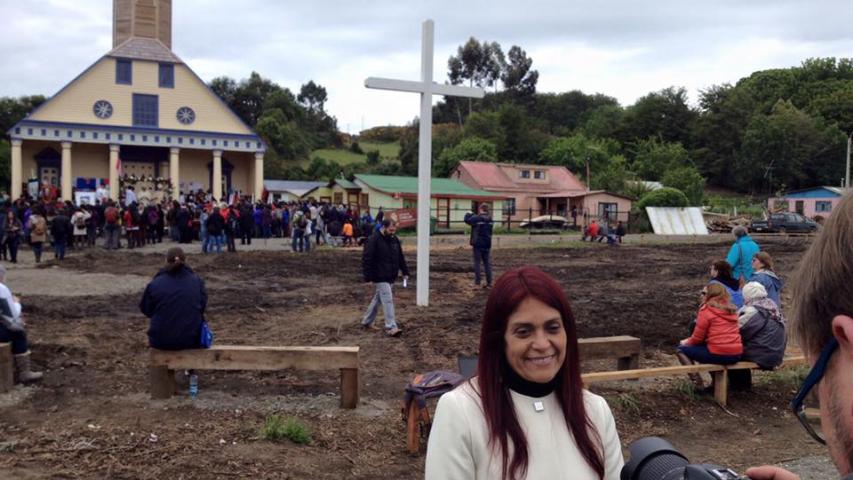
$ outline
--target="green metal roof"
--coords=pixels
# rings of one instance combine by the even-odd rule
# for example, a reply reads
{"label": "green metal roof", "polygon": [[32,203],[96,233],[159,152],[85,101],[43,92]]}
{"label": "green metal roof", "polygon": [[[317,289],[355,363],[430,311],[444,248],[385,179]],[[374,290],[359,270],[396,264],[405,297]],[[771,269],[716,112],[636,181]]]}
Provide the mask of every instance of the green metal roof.
{"label": "green metal roof", "polygon": [[353,182],[346,179],[339,178],[334,180],[334,184],[335,182],[343,188],[349,190],[360,190],[359,186]]}
{"label": "green metal roof", "polygon": [[[418,190],[418,177],[413,177],[358,174],[354,177],[374,189],[389,193],[398,193],[416,195]],[[500,198],[500,195],[485,191],[472,188],[454,179],[438,178],[431,178],[431,196],[438,196],[461,197],[477,197]]]}

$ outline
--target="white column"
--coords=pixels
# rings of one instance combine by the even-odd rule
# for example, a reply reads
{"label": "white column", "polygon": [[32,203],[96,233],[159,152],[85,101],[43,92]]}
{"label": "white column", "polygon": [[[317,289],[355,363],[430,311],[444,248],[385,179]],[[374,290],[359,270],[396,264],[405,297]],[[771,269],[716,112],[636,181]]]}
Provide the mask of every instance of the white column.
{"label": "white column", "polygon": [[120,188],[119,183],[118,158],[119,160],[120,146],[117,144],[109,144],[109,185],[110,199],[115,202],[119,201]]}
{"label": "white column", "polygon": [[11,188],[10,193],[11,197],[11,201],[17,200],[20,196],[22,192],[22,139],[12,139],[11,144]]}
{"label": "white column", "polygon": [[213,166],[212,181],[213,185],[211,187],[214,199],[218,202],[222,200],[222,183],[221,179],[222,175],[222,165],[221,160],[222,154],[222,150],[213,150]]}
{"label": "white column", "polygon": [[264,177],[263,172],[264,152],[255,152],[255,162],[253,171],[254,175],[253,194],[257,200],[260,200],[262,196],[264,187],[263,183]]}
{"label": "white column", "polygon": [[69,200],[73,201],[72,190],[72,158],[71,154],[72,142],[68,141],[61,142],[62,149],[61,160],[61,178],[62,200]]}
{"label": "white column", "polygon": [[432,93],[429,88],[432,84],[433,70],[433,43],[434,31],[432,21],[423,22],[422,40],[422,57],[421,80],[424,86],[424,90],[421,94],[421,106],[419,130],[417,230],[417,281],[416,302],[418,306],[428,306],[429,302],[430,215],[431,197],[431,140],[432,118]]}
{"label": "white column", "polygon": [[178,199],[180,196],[180,176],[179,171],[180,153],[180,149],[174,147],[170,149],[169,176],[172,187],[171,196],[172,199]]}

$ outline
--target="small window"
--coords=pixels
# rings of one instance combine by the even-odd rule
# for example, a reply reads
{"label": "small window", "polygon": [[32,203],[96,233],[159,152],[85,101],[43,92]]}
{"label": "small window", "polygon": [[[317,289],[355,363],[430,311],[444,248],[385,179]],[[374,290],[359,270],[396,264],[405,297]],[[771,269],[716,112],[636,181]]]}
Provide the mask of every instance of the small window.
{"label": "small window", "polygon": [[158,97],[155,95],[133,94],[133,126],[158,127]]}
{"label": "small window", "polygon": [[116,84],[123,84],[132,85],[132,60],[118,59],[116,61]]}
{"label": "small window", "polygon": [[525,179],[529,179],[530,177],[530,170],[521,170],[520,173],[520,177]]}
{"label": "small window", "polygon": [[824,213],[831,212],[832,208],[832,203],[827,201],[817,201],[815,211],[817,212]]}
{"label": "small window", "polygon": [[504,200],[503,206],[503,210],[507,215],[511,216],[516,214],[516,199],[512,198]]}
{"label": "small window", "polygon": [[341,192],[334,192],[333,197],[334,195],[334,203],[335,205],[339,205],[343,204],[343,193]]}
{"label": "small window", "polygon": [[174,65],[172,64],[161,63],[159,66],[159,86],[162,88],[174,88]]}
{"label": "small window", "polygon": [[543,179],[544,177],[544,172],[540,170],[536,170],[534,173],[534,178],[537,179]]}

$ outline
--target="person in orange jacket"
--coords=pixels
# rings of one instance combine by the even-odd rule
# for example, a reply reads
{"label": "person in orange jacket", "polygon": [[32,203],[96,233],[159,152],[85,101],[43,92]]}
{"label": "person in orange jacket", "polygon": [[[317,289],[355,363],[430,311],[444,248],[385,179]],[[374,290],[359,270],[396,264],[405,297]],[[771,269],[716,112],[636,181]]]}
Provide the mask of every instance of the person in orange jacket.
{"label": "person in orange jacket", "polygon": [[[676,355],[681,364],[705,363],[727,365],[737,363],[740,359],[743,352],[743,347],[738,322],[737,309],[733,304],[724,286],[719,284],[709,284],[702,289],[702,301],[696,319],[696,324],[690,337],[681,341]],[[690,378],[698,389],[704,388],[701,378],[698,374],[691,374]]]}
{"label": "person in orange jacket", "polygon": [[343,225],[342,232],[344,238],[342,243],[347,246],[353,246],[353,228],[352,224],[350,220],[346,220],[346,223]]}

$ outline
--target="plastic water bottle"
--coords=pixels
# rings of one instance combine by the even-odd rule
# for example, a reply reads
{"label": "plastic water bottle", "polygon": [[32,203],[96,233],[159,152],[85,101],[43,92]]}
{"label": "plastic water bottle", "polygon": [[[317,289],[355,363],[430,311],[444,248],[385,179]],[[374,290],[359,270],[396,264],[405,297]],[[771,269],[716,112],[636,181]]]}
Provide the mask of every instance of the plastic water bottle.
{"label": "plastic water bottle", "polygon": [[189,381],[189,394],[191,399],[196,399],[198,395],[198,376],[194,372],[190,374]]}

